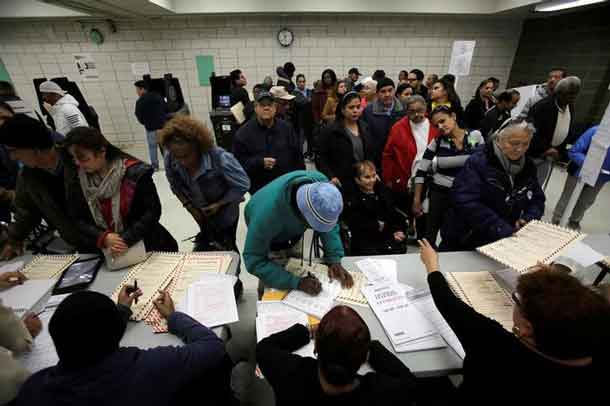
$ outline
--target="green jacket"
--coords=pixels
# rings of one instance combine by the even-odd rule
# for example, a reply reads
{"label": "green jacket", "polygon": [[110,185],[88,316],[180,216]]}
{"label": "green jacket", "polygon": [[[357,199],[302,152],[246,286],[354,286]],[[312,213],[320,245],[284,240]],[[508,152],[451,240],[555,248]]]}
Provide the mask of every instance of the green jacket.
{"label": "green jacket", "polygon": [[[279,265],[268,258],[272,243],[278,243],[287,241],[303,234],[308,227],[291,205],[292,186],[304,183],[327,182],[328,180],[324,175],[316,171],[305,171],[301,170],[288,173],[276,179],[261,189],[252,196],[245,209],[245,218],[248,228],[243,255],[246,268],[249,272],[262,280],[266,286],[279,289],[294,289],[298,287],[299,278],[286,271]],[[327,264],[339,263],[344,255],[344,251],[339,233],[339,227],[337,224],[331,231],[320,235],[325,255],[324,259]]]}

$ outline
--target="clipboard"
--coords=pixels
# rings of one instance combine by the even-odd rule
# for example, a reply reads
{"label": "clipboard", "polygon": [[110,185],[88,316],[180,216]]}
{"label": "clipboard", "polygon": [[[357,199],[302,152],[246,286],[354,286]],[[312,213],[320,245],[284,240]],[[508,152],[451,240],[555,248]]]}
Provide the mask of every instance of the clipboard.
{"label": "clipboard", "polygon": [[108,269],[113,271],[123,269],[144,261],[147,257],[146,249],[143,240],[141,240],[132,246],[123,254],[117,257],[112,256],[109,249],[104,249],[103,251],[105,258],[105,262]]}

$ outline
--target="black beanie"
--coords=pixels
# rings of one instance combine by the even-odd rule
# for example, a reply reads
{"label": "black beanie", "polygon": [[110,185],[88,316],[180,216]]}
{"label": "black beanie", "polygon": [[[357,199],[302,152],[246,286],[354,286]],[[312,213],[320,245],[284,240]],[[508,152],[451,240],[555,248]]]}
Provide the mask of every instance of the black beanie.
{"label": "black beanie", "polygon": [[0,143],[12,148],[25,149],[35,149],[44,150],[52,148],[54,143],[50,130],[39,121],[23,114],[17,114],[5,122],[0,128]]}
{"label": "black beanie", "polygon": [[126,324],[119,312],[115,303],[108,297],[100,293],[91,291],[80,291],[72,294],[62,301],[56,310],[49,323],[49,332],[55,345],[61,366],[70,369],[87,367],[95,364],[118,349],[120,341],[126,328]]}

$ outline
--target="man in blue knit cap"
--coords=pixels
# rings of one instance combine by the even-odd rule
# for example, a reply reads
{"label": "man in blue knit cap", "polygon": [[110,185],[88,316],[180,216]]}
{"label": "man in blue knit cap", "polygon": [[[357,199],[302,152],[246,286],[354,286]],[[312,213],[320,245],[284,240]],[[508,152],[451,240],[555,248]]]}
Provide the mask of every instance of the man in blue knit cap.
{"label": "man in blue knit cap", "polygon": [[[306,229],[311,228],[319,233],[324,252],[324,261],[329,265],[329,277],[340,281],[343,287],[350,287],[354,284],[351,276],[340,263],[344,253],[337,222],[343,208],[342,196],[336,187],[330,183],[324,175],[315,171],[294,171],[277,178],[254,194],[245,208],[245,217],[248,230],[243,255],[247,271],[259,278],[262,286],[280,289],[298,289],[312,295],[318,295],[322,286],[315,276],[298,277],[285,270],[283,266],[269,257],[272,252],[290,248],[299,243]],[[258,295],[262,295],[261,288]]]}

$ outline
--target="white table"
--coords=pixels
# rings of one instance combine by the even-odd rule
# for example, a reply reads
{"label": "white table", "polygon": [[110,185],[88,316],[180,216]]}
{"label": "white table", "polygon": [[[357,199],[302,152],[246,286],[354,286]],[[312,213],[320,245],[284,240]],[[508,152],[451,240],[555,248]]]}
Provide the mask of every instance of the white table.
{"label": "white table", "polygon": [[[143,322],[134,322],[130,321],[127,326],[125,333],[121,342],[121,346],[132,346],[144,349],[160,346],[169,345],[182,345],[182,341],[177,337],[171,334],[155,334],[150,326]],[[131,268],[114,271],[109,271],[103,264],[98,273],[95,280],[89,287],[89,290],[97,291],[111,297],[113,292]],[[238,253],[226,251],[227,252],[198,252],[198,254],[207,255],[230,255],[232,260],[226,274],[237,275],[240,263],[240,257]],[[228,339],[230,335],[228,327],[223,326],[212,329],[216,334],[224,340]],[[27,263],[31,261],[32,255],[27,255],[15,259],[14,261],[23,261]],[[80,256],[82,258],[93,257],[94,255],[85,254]],[[48,300],[48,296],[41,300],[43,305]],[[34,307],[42,307],[38,305]]]}
{"label": "white table", "polygon": [[[462,366],[462,360],[448,345],[447,348],[406,353],[394,353],[416,375],[420,377],[442,376],[459,372]],[[484,256],[475,251],[465,251],[463,252],[451,252],[439,254],[440,267],[442,272],[459,272],[494,271],[505,269],[503,265]],[[387,258],[397,260],[398,281],[416,288],[427,288],[427,273],[424,266],[420,260],[418,251],[410,254],[400,255],[379,256],[374,258]],[[370,330],[372,339],[377,339],[387,348],[392,351],[392,346],[378,319],[370,308],[359,306],[352,306],[366,322]],[[587,236],[583,241],[604,255],[610,255],[610,238],[608,234]],[[342,261],[343,266],[348,270],[356,270],[355,262],[366,257],[345,257]],[[599,272],[599,268],[595,265],[587,269],[586,281],[593,280]]]}

